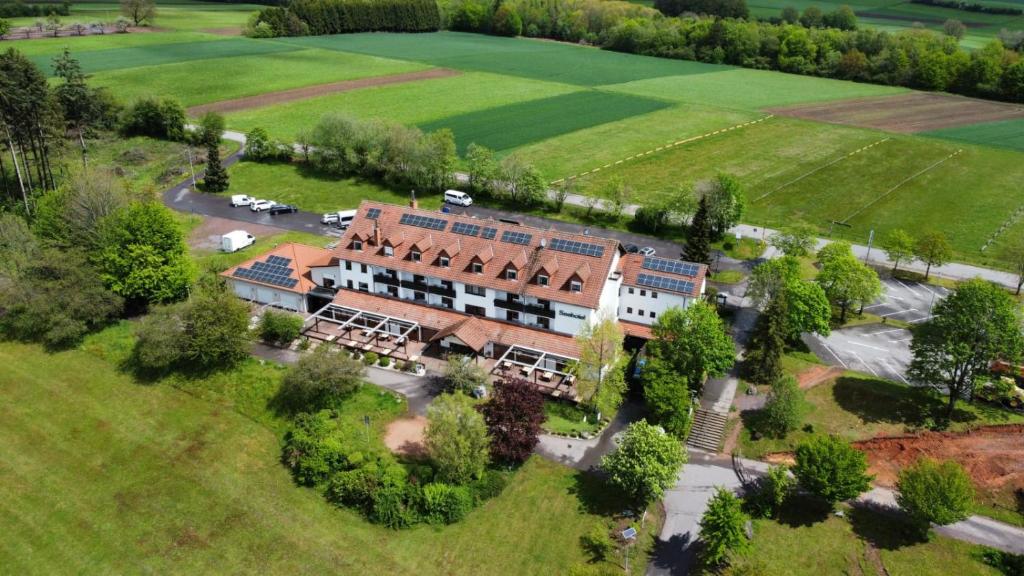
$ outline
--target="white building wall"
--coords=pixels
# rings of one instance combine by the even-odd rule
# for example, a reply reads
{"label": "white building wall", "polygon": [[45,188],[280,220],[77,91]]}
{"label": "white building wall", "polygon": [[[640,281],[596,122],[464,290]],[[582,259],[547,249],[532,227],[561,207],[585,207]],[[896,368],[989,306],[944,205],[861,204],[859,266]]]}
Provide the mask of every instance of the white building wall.
{"label": "white building wall", "polygon": [[[669,292],[652,290],[648,288],[644,288],[623,285],[620,290],[618,310],[618,317],[623,320],[650,325],[654,323],[659,315],[669,308],[674,306],[684,308],[689,306],[693,299],[682,295]],[[654,317],[650,316],[653,311]]]}
{"label": "white building wall", "polygon": [[233,292],[240,298],[259,304],[271,304],[283,308],[302,312],[306,312],[305,299],[300,294],[251,283],[236,279],[231,279]]}

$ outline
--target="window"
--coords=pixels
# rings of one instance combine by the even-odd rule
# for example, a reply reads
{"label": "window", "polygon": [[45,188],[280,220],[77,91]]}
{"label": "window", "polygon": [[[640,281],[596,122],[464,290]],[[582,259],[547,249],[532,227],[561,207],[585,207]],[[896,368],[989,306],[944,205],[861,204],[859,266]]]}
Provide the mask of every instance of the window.
{"label": "window", "polygon": [[641,317],[644,316],[645,313],[643,309],[638,309],[638,313]]}
{"label": "window", "polygon": [[633,312],[633,311],[632,307],[627,307],[627,314],[632,314]]}
{"label": "window", "polygon": [[549,284],[549,279],[548,275],[538,274],[537,279],[537,283],[541,286],[548,286]]}
{"label": "window", "polygon": [[581,292],[582,288],[582,284],[581,282],[576,280],[572,280],[571,282],[570,280],[570,291],[573,292]]}
{"label": "window", "polygon": [[517,270],[513,268],[507,268],[506,271],[506,279],[509,280],[516,280],[517,278]]}
{"label": "window", "polygon": [[477,262],[473,262],[471,265],[471,271],[474,273],[481,274],[483,271],[483,266],[482,264]]}
{"label": "window", "polygon": [[640,292],[640,296],[643,297],[647,296],[646,295],[646,290],[641,290]]}
{"label": "window", "polygon": [[446,297],[442,297],[441,302],[441,306],[448,309],[452,309],[453,307],[453,299],[451,298]]}
{"label": "window", "polygon": [[413,275],[413,282],[419,284],[426,284],[426,280],[424,276],[420,275]]}
{"label": "window", "polygon": [[393,297],[399,297],[398,287],[396,286],[392,286],[388,285],[386,289],[387,290],[387,294]]}
{"label": "window", "polygon": [[349,289],[353,289],[354,285],[352,280],[347,280],[346,283],[346,287]]}
{"label": "window", "polygon": [[331,288],[335,286],[335,280],[332,276],[324,275],[323,278],[323,286],[327,288]]}
{"label": "window", "polygon": [[537,317],[537,325],[541,328],[546,329],[550,329],[550,322],[548,318],[544,317]]}
{"label": "window", "polygon": [[350,261],[345,261],[345,268],[347,271],[351,271],[352,269],[352,262]]}
{"label": "window", "polygon": [[634,294],[634,288],[630,287],[628,289],[628,293],[630,294]]}
{"label": "window", "polygon": [[361,251],[363,247],[363,244],[361,240],[353,240],[352,245],[352,249],[357,251]]}
{"label": "window", "polygon": [[519,312],[510,310],[506,310],[506,319],[510,321],[519,322],[520,317]]}
{"label": "window", "polygon": [[387,246],[385,245],[383,248],[384,255],[390,257],[394,256],[394,251],[393,247]]}
{"label": "window", "polygon": [[411,251],[410,254],[410,259],[415,262],[417,262],[421,261],[421,253],[418,251]]}
{"label": "window", "polygon": [[655,318],[656,314],[655,315],[655,311],[650,311],[649,313],[649,317],[651,318]]}
{"label": "window", "polygon": [[366,264],[361,264],[361,272],[364,274],[368,273],[368,268]]}
{"label": "window", "polygon": [[512,302],[519,302],[521,301],[521,297],[517,294],[508,293],[508,299]]}
{"label": "window", "polygon": [[486,289],[482,287],[467,284],[465,287],[465,292],[468,294],[478,296],[486,296]]}
{"label": "window", "polygon": [[364,282],[360,282],[358,285],[358,290],[364,292],[369,292],[368,284]]}
{"label": "window", "polygon": [[465,307],[465,312],[468,314],[484,317],[486,317],[486,309],[482,307],[478,306],[468,305],[468,303]]}
{"label": "window", "polygon": [[658,295],[658,293],[654,291],[651,291],[651,296],[653,299],[657,299]]}
{"label": "window", "polygon": [[413,299],[417,301],[425,301],[426,299],[426,293],[418,291],[414,291],[413,295]]}
{"label": "window", "polygon": [[450,267],[450,260],[448,257],[442,256],[438,259],[439,266],[446,268]]}

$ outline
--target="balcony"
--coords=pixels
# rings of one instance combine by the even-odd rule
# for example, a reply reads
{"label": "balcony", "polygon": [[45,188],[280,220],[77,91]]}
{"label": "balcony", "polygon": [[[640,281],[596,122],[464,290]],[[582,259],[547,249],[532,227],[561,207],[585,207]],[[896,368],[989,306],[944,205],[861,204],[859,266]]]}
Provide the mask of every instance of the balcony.
{"label": "balcony", "polygon": [[375,283],[379,283],[394,286],[399,286],[399,279],[395,276],[384,274],[377,273],[373,275],[373,279]]}
{"label": "balcony", "polygon": [[548,306],[544,306],[533,304],[526,304],[522,302],[518,302],[507,299],[495,299],[493,302],[496,307],[508,310],[511,310],[543,317],[551,318],[555,318],[555,312]]}
{"label": "balcony", "polygon": [[407,289],[453,298],[455,297],[456,293],[453,287],[450,288],[443,285],[432,285],[420,282],[416,282],[407,280],[401,280],[400,286]]}

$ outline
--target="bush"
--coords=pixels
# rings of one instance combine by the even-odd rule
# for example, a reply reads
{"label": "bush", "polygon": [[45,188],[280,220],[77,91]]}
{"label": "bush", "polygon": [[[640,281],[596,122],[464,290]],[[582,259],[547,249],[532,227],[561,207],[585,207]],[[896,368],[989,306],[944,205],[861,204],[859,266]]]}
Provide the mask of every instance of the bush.
{"label": "bush", "polygon": [[388,367],[391,363],[391,358],[387,356],[381,356],[378,361],[377,364],[381,367]]}
{"label": "bush", "polygon": [[508,484],[508,477],[501,472],[494,470],[486,470],[479,478],[469,485],[475,499],[479,503],[490,499],[500,495]]}
{"label": "bush", "polygon": [[461,392],[465,394],[472,394],[475,388],[486,385],[488,378],[486,371],[470,357],[452,354],[448,356],[445,367],[444,382],[444,389],[449,392]]}
{"label": "bush", "polygon": [[185,137],[186,114],[184,108],[175,100],[169,98],[161,99],[149,97],[137,100],[126,108],[122,114],[120,125],[120,132],[127,136],[134,136],[139,135],[175,141],[183,141]]}
{"label": "bush", "polygon": [[415,523],[419,520],[415,507],[410,501],[417,490],[415,487],[402,483],[384,485],[377,489],[373,496],[372,515],[373,520],[385,526],[395,529],[407,527]]}
{"label": "bush", "polygon": [[968,475],[956,461],[947,461],[940,463],[932,459],[922,458],[913,465],[900,471],[897,487],[897,503],[913,520],[922,533],[927,533],[931,523],[946,525],[965,519],[970,513],[974,497],[974,488]]}
{"label": "bush", "polygon": [[302,318],[293,314],[267,309],[262,316],[257,330],[262,341],[275,345],[285,345],[299,337],[303,326]]}
{"label": "bush", "polygon": [[722,564],[730,552],[740,551],[750,546],[744,530],[748,519],[741,509],[742,501],[726,488],[718,487],[700,521],[700,538],[704,545],[701,552],[702,559],[708,566],[716,566]]}
{"label": "bush", "polygon": [[758,478],[753,489],[746,500],[749,510],[756,516],[764,518],[777,518],[782,507],[795,486],[795,479],[789,475],[787,467],[783,466],[771,466],[765,476]]}
{"label": "bush", "polygon": [[796,462],[793,471],[801,487],[831,505],[837,502],[854,498],[869,489],[872,476],[866,475],[867,463],[865,454],[852,447],[847,441],[835,436],[816,436],[798,445],[795,452]]}
{"label": "bush", "polygon": [[581,537],[581,543],[583,548],[590,556],[592,562],[604,562],[611,554],[614,551],[615,545],[606,526],[598,525]]}
{"label": "bush", "polygon": [[425,434],[427,450],[436,467],[438,476],[441,480],[457,484],[467,484],[481,477],[489,461],[489,439],[484,418],[476,409],[472,399],[459,393],[453,394],[441,394],[427,409],[427,423]]}
{"label": "bush", "polygon": [[473,499],[468,488],[461,486],[454,486],[442,483],[430,483],[422,487],[422,516],[426,522],[433,524],[451,524],[462,520],[473,507]]}
{"label": "bush", "polygon": [[351,508],[366,514],[370,512],[373,501],[373,495],[376,485],[376,480],[367,468],[356,468],[358,469],[340,471],[332,475],[326,492],[328,500],[337,505]]}
{"label": "bush", "polygon": [[774,383],[762,413],[760,423],[763,433],[768,436],[776,438],[783,438],[790,432],[797,429],[800,425],[806,412],[807,408],[803,393],[800,389],[796,379],[791,376],[787,376]]}
{"label": "bush", "polygon": [[365,365],[370,366],[375,365],[378,359],[378,354],[372,351],[369,351],[363,356],[362,360]]}
{"label": "bush", "polygon": [[293,426],[286,432],[282,460],[291,470],[296,482],[302,485],[313,486],[321,484],[337,472],[347,469],[347,460],[340,442],[334,434],[336,424],[332,418],[330,411],[323,410],[312,414],[304,413],[296,416]]}
{"label": "bush", "polygon": [[299,411],[332,407],[350,395],[363,384],[365,373],[363,366],[344,352],[332,349],[330,345],[322,345],[311,353],[302,356],[286,375],[283,381],[279,396],[281,403],[289,409]]}

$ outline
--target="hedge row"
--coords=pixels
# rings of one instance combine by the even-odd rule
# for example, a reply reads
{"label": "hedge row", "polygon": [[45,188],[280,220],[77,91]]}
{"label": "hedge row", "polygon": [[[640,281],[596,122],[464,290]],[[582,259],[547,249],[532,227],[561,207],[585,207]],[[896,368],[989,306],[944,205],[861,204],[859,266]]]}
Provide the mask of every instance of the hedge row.
{"label": "hedge row", "polygon": [[984,5],[977,3],[970,3],[959,0],[909,0],[913,4],[919,4],[972,12],[1002,15],[1019,15],[1024,14],[1024,10],[1012,7],[994,6]]}
{"label": "hedge row", "polygon": [[7,2],[0,3],[0,18],[29,17],[43,17],[53,14],[61,16],[69,16],[71,4],[67,2],[62,3],[44,4],[26,4],[19,1],[7,3]]}
{"label": "hedge row", "polygon": [[309,34],[316,35],[376,31],[399,32],[426,32],[439,30],[441,26],[440,13],[435,0],[293,0],[288,9],[309,26]]}

